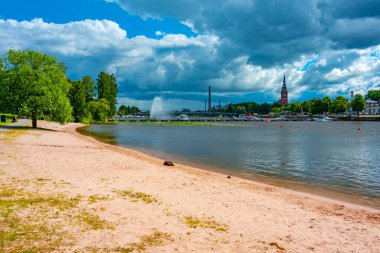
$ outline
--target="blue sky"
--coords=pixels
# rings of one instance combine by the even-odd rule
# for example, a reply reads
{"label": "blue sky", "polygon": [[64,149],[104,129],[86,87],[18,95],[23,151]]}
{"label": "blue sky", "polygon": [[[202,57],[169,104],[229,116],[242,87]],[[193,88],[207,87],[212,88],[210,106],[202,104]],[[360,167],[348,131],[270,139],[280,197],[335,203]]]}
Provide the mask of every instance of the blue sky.
{"label": "blue sky", "polygon": [[213,101],[221,100],[222,104],[229,102],[235,103],[244,101],[271,102],[279,99],[283,75],[287,76],[290,101],[301,101],[316,97],[344,95],[348,97],[351,90],[364,94],[367,89],[380,89],[380,0],[308,0],[212,0],[208,1],[192,0],[55,0],[13,0],[0,2],[0,54],[4,54],[9,49],[33,49],[56,56],[67,65],[69,78],[79,79],[85,75],[96,77],[100,70],[115,73],[119,86],[119,104],[136,105],[147,110],[155,96],[162,96],[169,110],[186,108],[203,109],[209,84],[213,91]]}

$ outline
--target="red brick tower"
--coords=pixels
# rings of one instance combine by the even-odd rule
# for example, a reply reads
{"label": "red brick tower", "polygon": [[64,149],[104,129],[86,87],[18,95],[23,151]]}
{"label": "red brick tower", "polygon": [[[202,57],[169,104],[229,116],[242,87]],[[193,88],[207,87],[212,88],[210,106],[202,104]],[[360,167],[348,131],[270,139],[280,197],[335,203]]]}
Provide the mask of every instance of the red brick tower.
{"label": "red brick tower", "polygon": [[287,105],[288,103],[288,93],[286,85],[285,74],[284,76],[283,83],[282,87],[281,94],[280,104],[283,105]]}

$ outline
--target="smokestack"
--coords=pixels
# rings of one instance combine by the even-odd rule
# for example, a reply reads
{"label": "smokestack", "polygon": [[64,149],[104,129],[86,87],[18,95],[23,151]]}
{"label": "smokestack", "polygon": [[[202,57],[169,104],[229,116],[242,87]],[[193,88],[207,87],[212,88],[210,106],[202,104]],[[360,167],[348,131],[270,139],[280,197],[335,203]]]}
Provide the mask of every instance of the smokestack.
{"label": "smokestack", "polygon": [[205,99],[204,110],[205,112],[207,109],[207,99]]}
{"label": "smokestack", "polygon": [[352,90],[351,92],[351,102],[353,100],[354,96],[354,92]]}
{"label": "smokestack", "polygon": [[209,85],[209,92],[208,107],[210,113],[211,111],[211,88]]}

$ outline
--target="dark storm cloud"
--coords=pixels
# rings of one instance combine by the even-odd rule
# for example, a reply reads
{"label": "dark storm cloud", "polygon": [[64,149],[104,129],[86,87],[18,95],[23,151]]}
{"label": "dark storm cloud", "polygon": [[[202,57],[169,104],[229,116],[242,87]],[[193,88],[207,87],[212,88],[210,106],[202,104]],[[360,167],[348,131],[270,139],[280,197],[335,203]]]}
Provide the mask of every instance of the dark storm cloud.
{"label": "dark storm cloud", "polygon": [[335,46],[351,48],[361,48],[380,44],[379,26],[380,18],[380,1],[374,0],[353,1],[333,0],[312,0],[308,1],[300,0],[257,0],[201,1],[191,0],[175,1],[163,0],[158,5],[156,1],[120,0],[109,0],[120,4],[126,11],[145,17],[154,17],[158,18],[171,17],[192,25],[194,29],[200,33],[216,34],[224,43],[220,46],[227,51],[233,45],[234,53],[239,55],[248,54],[250,63],[257,64],[264,66],[278,65],[295,60],[301,55],[318,52]]}
{"label": "dark storm cloud", "polygon": [[370,18],[364,18],[362,19],[342,19],[336,20],[333,26],[328,32],[328,37],[334,41],[337,47],[350,48],[364,48],[375,45],[379,44],[380,40],[380,19]]}

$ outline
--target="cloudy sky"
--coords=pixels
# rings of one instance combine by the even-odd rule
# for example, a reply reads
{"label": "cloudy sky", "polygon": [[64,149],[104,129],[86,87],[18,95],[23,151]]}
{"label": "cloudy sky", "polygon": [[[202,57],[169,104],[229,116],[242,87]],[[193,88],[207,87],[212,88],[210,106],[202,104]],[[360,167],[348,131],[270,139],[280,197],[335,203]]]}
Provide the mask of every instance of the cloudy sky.
{"label": "cloudy sky", "polygon": [[162,96],[168,109],[203,109],[209,84],[212,88],[214,103],[220,99],[222,104],[246,101],[265,102],[278,101],[283,75],[286,75],[290,101],[303,101],[315,97],[343,95],[349,97],[350,90],[364,94],[368,89],[380,89],[380,0],[374,0],[160,0],[5,0],[0,2],[0,55],[11,49],[33,49],[56,56],[67,65],[69,78],[76,80],[88,74],[94,77],[102,70],[116,74],[119,86],[118,104],[136,105],[144,109],[149,108],[155,96]]}

